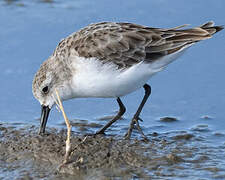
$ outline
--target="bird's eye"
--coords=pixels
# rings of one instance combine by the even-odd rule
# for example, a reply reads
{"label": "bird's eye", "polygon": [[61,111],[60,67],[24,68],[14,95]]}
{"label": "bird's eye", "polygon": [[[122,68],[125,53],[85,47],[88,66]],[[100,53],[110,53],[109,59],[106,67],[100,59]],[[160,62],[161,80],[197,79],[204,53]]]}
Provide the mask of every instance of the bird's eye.
{"label": "bird's eye", "polygon": [[45,86],[42,90],[43,93],[47,94],[49,89],[48,86]]}

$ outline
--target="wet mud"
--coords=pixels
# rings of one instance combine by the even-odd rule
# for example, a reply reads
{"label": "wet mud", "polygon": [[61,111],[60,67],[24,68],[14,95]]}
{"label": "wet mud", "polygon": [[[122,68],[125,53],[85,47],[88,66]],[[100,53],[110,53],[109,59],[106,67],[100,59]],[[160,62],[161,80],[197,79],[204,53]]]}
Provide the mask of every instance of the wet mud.
{"label": "wet mud", "polygon": [[141,138],[126,140],[121,136],[108,136],[104,135],[92,136],[86,136],[73,132],[73,136],[71,140],[72,144],[72,151],[68,163],[62,166],[65,152],[65,148],[66,130],[48,129],[48,134],[41,136],[37,134],[38,127],[32,126],[28,126],[21,128],[0,124],[0,173],[5,175],[0,175],[0,179],[36,179],[113,179],[118,178],[129,179],[133,178],[154,179],[186,179],[192,177],[201,177],[206,179],[214,178],[221,179],[225,178],[224,163],[221,158],[225,156],[225,144],[215,147],[210,147],[207,142],[203,137],[194,133],[189,133],[185,131],[171,132],[162,134],[154,133],[148,135],[150,142],[144,142]]}

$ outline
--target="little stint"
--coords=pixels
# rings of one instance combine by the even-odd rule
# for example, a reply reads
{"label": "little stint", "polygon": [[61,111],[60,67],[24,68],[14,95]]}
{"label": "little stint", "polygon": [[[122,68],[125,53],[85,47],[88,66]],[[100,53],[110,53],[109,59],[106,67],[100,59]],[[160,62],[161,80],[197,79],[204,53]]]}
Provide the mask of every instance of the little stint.
{"label": "little stint", "polygon": [[90,25],[72,34],[60,42],[53,53],[41,66],[34,78],[32,88],[34,96],[40,103],[42,107],[41,119],[40,134],[44,133],[49,113],[55,102],[55,88],[59,93],[61,100],[67,100],[73,98],[87,98],[92,97],[99,98],[116,98],[119,106],[119,113],[95,134],[101,134],[124,114],[126,109],[120,98],[142,87],[144,88],[145,94],[142,101],[132,119],[128,130],[125,136],[129,139],[135,126],[139,131],[145,137],[139,125],[140,115],[143,107],[151,93],[151,87],[147,83],[150,77],[156,73],[163,70],[167,65],[183,54],[184,50],[196,43],[202,40],[208,39],[217,32],[224,28],[221,26],[214,26],[214,22],[210,21],[198,27],[188,29],[184,29],[185,25],[167,29],[150,27],[129,23],[102,22]]}

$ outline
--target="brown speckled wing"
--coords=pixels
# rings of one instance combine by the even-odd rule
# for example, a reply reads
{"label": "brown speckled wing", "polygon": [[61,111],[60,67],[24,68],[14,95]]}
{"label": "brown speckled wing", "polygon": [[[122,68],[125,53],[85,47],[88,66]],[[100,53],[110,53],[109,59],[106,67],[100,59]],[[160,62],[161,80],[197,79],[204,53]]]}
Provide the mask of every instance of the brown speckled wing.
{"label": "brown speckled wing", "polygon": [[176,52],[186,45],[195,43],[195,42],[206,39],[211,37],[211,35],[224,28],[220,26],[214,26],[214,22],[209,22],[199,27],[188,29],[180,29],[187,25],[185,25],[169,29],[152,28],[130,23],[124,23],[102,22],[103,23],[92,24],[71,35],[65,39],[61,41],[56,49],[55,54],[58,54],[62,56],[69,56],[72,49],[76,50],[79,56],[88,58],[95,57],[104,62],[112,62],[120,68],[127,68],[143,60],[150,63],[155,61],[166,55]]}

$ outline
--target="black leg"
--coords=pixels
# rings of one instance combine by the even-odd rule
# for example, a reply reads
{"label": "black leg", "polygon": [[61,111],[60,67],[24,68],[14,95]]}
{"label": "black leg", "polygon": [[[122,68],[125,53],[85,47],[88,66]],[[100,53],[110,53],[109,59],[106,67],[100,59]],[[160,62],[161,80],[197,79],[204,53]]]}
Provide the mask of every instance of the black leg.
{"label": "black leg", "polygon": [[123,114],[125,113],[126,109],[122,102],[120,98],[118,96],[117,101],[118,103],[120,108],[118,114],[109,122],[102,128],[98,131],[97,130],[96,134],[104,134],[105,130],[109,127],[115,122],[122,117]]}
{"label": "black leg", "polygon": [[147,84],[146,83],[143,87],[145,90],[145,94],[141,103],[139,106],[137,111],[133,117],[131,121],[130,126],[127,133],[125,134],[125,138],[128,139],[130,138],[132,131],[134,129],[134,125],[135,123],[138,130],[144,138],[146,141],[147,139],[147,138],[144,134],[140,126],[139,125],[138,119],[139,120],[141,120],[140,117],[139,117],[142,110],[147,100],[151,93],[151,86],[150,86]]}

